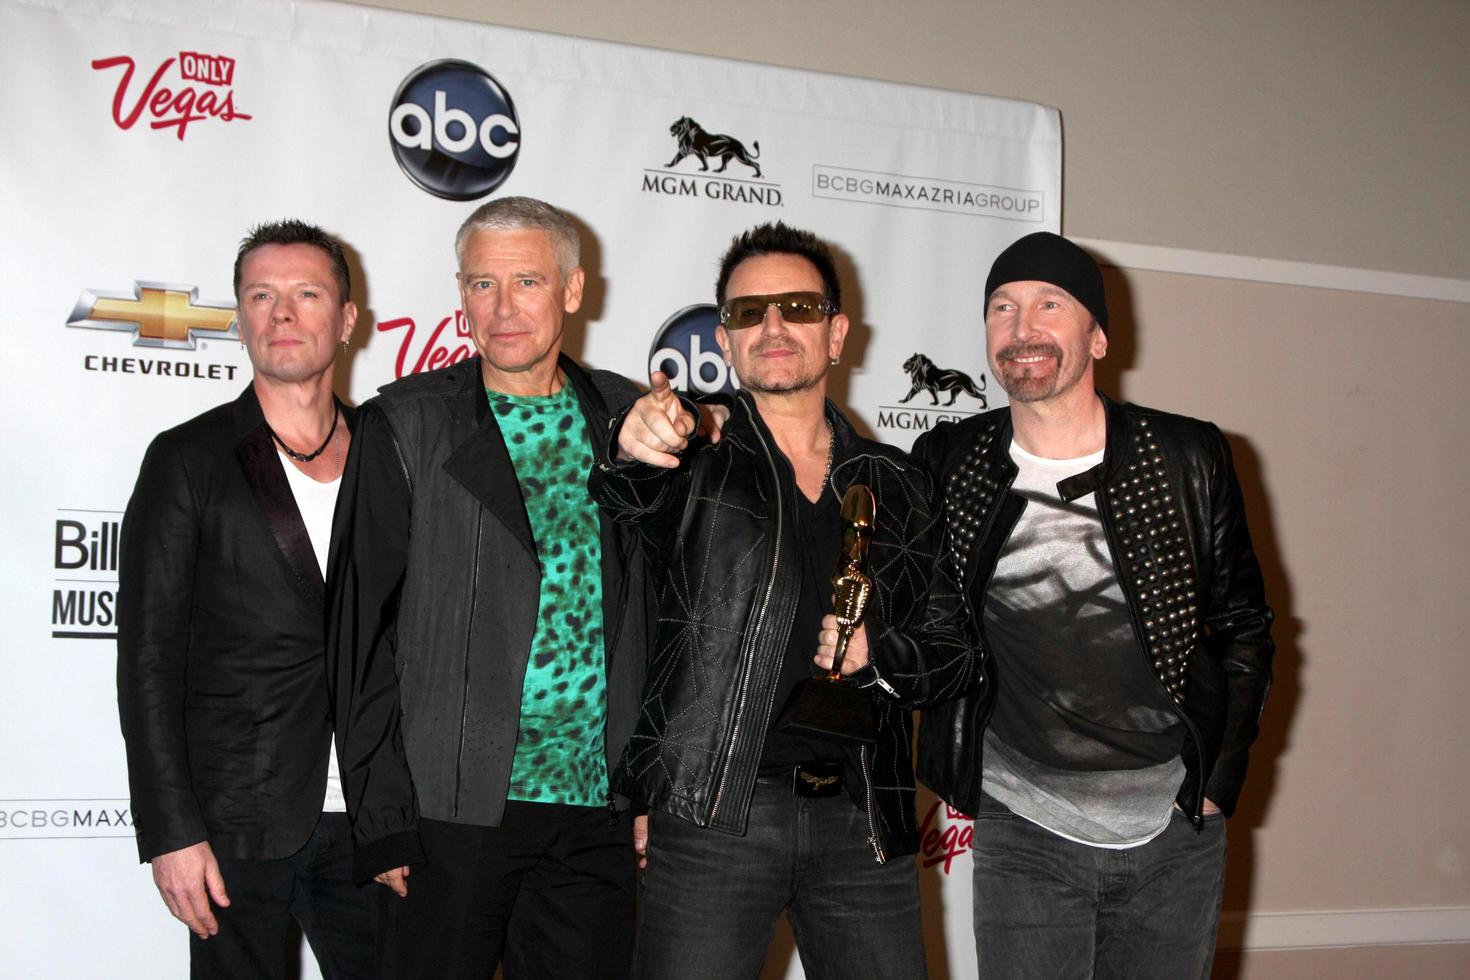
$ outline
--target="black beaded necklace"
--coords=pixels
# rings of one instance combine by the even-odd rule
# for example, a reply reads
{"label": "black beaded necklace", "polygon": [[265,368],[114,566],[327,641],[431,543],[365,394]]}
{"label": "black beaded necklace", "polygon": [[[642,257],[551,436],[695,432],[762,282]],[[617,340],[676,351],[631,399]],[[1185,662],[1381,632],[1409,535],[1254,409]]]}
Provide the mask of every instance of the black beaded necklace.
{"label": "black beaded necklace", "polygon": [[270,425],[266,423],[268,431],[281,450],[290,458],[299,462],[308,463],[319,457],[331,442],[334,436],[340,413],[338,406],[334,399],[334,415],[331,428],[324,442],[314,451],[308,454],[300,453],[288,447]]}

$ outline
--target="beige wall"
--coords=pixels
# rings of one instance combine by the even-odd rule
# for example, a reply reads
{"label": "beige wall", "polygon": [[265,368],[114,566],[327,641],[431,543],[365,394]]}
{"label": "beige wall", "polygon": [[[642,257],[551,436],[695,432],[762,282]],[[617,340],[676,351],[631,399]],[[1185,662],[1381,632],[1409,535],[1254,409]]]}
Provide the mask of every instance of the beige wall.
{"label": "beige wall", "polygon": [[[1232,438],[1280,623],[1278,679],[1243,805],[1233,826],[1228,910],[1250,914],[1447,907],[1470,910],[1470,644],[1466,632],[1470,423],[1470,305],[1153,272],[1109,270],[1117,334],[1103,383],[1122,397],[1216,420]],[[831,3],[565,0],[537,7],[486,4],[480,0],[377,0],[379,5],[612,40],[1034,100],[1061,108],[1065,133],[1065,231],[1076,237],[1464,279],[1470,242],[1470,7],[1461,0],[1201,3],[1165,0],[1053,3],[1030,0]],[[1366,951],[1298,951],[1223,957],[1218,976],[1470,974],[1470,946]]]}

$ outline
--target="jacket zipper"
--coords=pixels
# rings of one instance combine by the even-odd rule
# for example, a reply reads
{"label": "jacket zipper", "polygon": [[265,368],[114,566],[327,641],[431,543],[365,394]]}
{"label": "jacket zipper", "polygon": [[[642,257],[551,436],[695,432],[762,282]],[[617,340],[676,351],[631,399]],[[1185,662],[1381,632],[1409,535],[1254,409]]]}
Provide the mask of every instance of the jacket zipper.
{"label": "jacket zipper", "polygon": [[[1014,484],[1014,473],[1004,487],[998,489],[996,502],[975,540],[980,543],[986,541],[996,523]],[[982,735],[994,708],[999,679],[996,672],[998,666],[992,656],[990,663],[992,674],[989,679],[991,690],[981,694],[991,700],[983,718],[978,719]],[[970,614],[976,628],[976,633],[982,649],[987,645],[982,606],[980,610],[970,607]],[[1000,552],[1006,542],[1002,541],[997,552],[997,562],[992,563],[980,585],[979,593],[983,598],[993,577]],[[978,802],[983,783],[983,764],[977,767],[976,782],[970,797]],[[966,606],[970,604],[970,593],[961,576],[961,589]],[[1016,523],[1024,513],[1027,503],[1024,498],[1019,498],[1021,509],[1016,516]],[[1015,526],[1014,521],[1007,532],[1007,541]]]}
{"label": "jacket zipper", "polygon": [[874,851],[877,862],[881,865],[886,863],[887,857],[878,830],[875,814],[874,791],[869,765],[868,754],[869,748],[865,745],[860,748],[860,765],[865,785],[866,793],[867,813],[870,832],[868,842]]}
{"label": "jacket zipper", "polygon": [[[711,808],[708,823],[713,824],[722,801],[738,743],[752,676],[754,671],[755,649],[774,588],[778,569],[784,505],[780,492],[780,478],[772,480],[776,516],[775,531],[772,540],[772,556],[770,576],[753,627],[747,632],[746,643],[747,653],[745,674],[743,678],[730,740],[726,754],[725,765]],[[757,423],[753,428],[765,453],[772,475],[777,472],[769,447]],[[751,410],[741,402],[748,415]]]}
{"label": "jacket zipper", "polygon": [[478,573],[480,546],[483,527],[483,509],[477,514],[475,559],[472,571],[472,585],[468,611],[470,628],[466,630],[465,654],[462,691],[462,712],[457,751],[454,790],[454,814],[458,816],[462,779],[462,762],[466,736],[470,682],[469,672],[471,651],[470,646],[473,633],[473,622],[478,591]]}

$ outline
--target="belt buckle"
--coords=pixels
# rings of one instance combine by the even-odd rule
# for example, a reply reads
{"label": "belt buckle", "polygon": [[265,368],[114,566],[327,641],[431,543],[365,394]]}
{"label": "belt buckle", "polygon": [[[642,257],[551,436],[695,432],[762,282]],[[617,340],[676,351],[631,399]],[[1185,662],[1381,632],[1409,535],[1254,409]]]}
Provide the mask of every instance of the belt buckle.
{"label": "belt buckle", "polygon": [[843,789],[843,764],[839,762],[815,762],[798,765],[793,768],[792,785],[793,794],[798,797],[813,798],[823,798],[839,795]]}

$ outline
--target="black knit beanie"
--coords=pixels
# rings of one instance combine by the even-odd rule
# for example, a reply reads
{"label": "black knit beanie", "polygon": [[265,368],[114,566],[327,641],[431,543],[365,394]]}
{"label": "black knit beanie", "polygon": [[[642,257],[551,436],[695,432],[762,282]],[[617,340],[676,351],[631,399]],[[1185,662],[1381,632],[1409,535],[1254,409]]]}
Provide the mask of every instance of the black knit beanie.
{"label": "black knit beanie", "polygon": [[1092,313],[1105,333],[1108,328],[1108,316],[1102,274],[1095,260],[1078,245],[1057,234],[1042,231],[1033,233],[1018,240],[1002,251],[993,264],[985,286],[986,303],[997,288],[1009,282],[1026,281],[1046,282],[1062,288]]}

